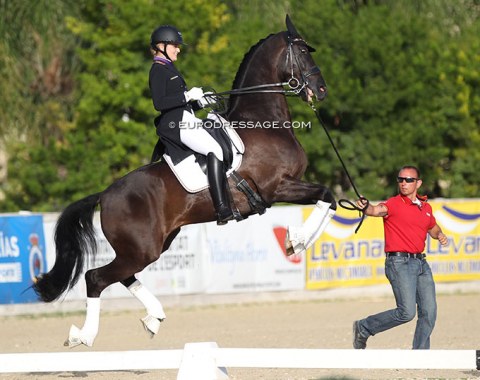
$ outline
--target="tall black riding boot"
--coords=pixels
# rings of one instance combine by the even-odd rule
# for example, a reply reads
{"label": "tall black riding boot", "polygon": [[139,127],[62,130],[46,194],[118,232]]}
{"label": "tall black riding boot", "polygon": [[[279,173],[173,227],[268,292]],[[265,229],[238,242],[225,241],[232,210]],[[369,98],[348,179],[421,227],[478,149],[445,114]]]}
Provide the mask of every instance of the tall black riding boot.
{"label": "tall black riding boot", "polygon": [[225,225],[228,221],[233,219],[233,213],[229,205],[227,194],[227,180],[223,162],[219,161],[213,152],[207,155],[207,175],[210,187],[210,191],[217,216],[217,225]]}

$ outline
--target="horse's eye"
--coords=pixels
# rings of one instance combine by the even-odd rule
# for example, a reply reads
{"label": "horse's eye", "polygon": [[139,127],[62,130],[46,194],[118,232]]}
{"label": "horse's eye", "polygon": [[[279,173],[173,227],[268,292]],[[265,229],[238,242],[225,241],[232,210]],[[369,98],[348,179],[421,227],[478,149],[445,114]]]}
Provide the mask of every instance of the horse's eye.
{"label": "horse's eye", "polygon": [[304,54],[308,53],[308,49],[302,48],[301,51],[302,54]]}

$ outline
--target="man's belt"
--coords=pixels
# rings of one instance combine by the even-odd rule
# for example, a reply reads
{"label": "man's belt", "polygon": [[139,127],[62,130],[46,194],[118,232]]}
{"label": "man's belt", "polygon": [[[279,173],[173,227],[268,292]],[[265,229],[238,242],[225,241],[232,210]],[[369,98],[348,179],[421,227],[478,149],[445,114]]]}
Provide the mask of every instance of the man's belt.
{"label": "man's belt", "polygon": [[389,257],[406,257],[420,259],[425,259],[426,255],[423,253],[417,253],[399,252],[386,252],[386,256]]}

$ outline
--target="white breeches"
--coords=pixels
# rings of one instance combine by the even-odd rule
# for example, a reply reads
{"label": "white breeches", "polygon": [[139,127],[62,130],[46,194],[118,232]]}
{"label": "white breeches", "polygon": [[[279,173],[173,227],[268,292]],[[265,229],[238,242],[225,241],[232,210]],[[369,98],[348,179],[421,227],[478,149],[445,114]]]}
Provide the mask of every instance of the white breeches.
{"label": "white breeches", "polygon": [[215,139],[202,127],[202,121],[194,116],[191,112],[184,111],[182,122],[180,129],[180,138],[181,142],[191,149],[206,156],[209,153],[214,153],[218,160],[223,161],[223,153],[222,149]]}

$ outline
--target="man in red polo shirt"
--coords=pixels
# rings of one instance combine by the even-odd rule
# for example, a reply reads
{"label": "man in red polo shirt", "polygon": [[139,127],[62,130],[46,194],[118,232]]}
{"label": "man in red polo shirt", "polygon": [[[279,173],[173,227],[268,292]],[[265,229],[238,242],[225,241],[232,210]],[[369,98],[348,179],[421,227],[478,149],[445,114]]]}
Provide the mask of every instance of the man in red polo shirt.
{"label": "man in red polo shirt", "polygon": [[[426,202],[426,197],[418,196],[417,191],[422,183],[419,170],[413,166],[403,166],[399,172],[397,179],[399,194],[377,205],[368,205],[364,213],[369,216],[383,217],[386,259],[385,264],[385,273],[392,287],[397,307],[391,310],[385,311],[354,322],[353,327],[353,345],[355,349],[365,349],[368,337],[410,321],[414,318],[418,306],[418,318],[413,341],[413,349],[430,349],[430,337],[435,324],[437,311],[435,286],[431,270],[423,252],[427,233],[434,239],[438,239],[441,245],[448,245],[448,239],[436,222],[431,206]],[[360,199],[356,202],[359,208],[365,208],[366,200]]]}

